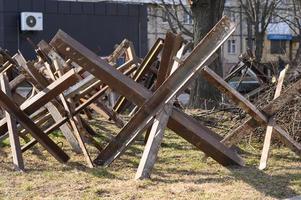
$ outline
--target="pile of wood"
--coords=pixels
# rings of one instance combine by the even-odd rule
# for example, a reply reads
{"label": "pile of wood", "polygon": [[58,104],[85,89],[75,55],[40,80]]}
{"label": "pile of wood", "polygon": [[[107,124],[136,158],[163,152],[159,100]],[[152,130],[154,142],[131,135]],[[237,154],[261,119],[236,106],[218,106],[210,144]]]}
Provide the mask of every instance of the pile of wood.
{"label": "pile of wood", "polygon": [[[0,134],[2,139],[9,137],[14,165],[19,169],[24,170],[22,153],[38,143],[39,143],[60,162],[67,162],[69,158],[65,151],[49,138],[50,134],[57,129],[61,130],[73,150],[84,155],[88,166],[103,165],[107,166],[122,154],[137,137],[147,130],[147,144],[138,169],[136,178],[142,178],[149,177],[158,151],[165,127],[168,127],[192,144],[223,165],[243,165],[243,161],[233,149],[227,147],[221,143],[221,137],[176,107],[176,96],[183,91],[202,67],[235,29],[234,24],[224,17],[186,59],[182,60],[184,46],[182,37],[168,32],[165,39],[158,39],[144,59],[137,58],[132,43],[126,40],[121,43],[111,55],[105,58],[100,57],[62,31],[58,31],[49,44],[42,40],[36,47],[37,59],[33,61],[27,61],[20,52],[11,57],[6,51],[2,51],[3,63],[1,70],[1,79],[0,104],[4,111],[4,115],[1,121]],[[112,136],[107,146],[103,146],[92,137],[97,135],[87,121],[82,116],[83,112],[88,118],[94,116],[89,113],[92,111],[104,115],[122,129],[116,137]],[[134,108],[132,112],[133,116],[126,125],[118,115],[127,108]],[[17,88],[25,82],[33,87],[31,93],[25,97],[19,94]],[[93,161],[86,147],[87,142],[99,150],[99,155]],[[118,67],[117,61],[121,56],[126,61]],[[25,141],[26,145],[20,146],[19,136]],[[113,99],[110,108],[107,103],[109,99]],[[119,96],[115,103],[113,94]],[[160,64],[155,64],[160,57]]]}
{"label": "pile of wood", "polygon": [[[301,142],[301,116],[300,112],[301,108],[301,100],[300,102],[301,97],[299,93],[297,92],[286,104],[281,107],[279,111],[275,114],[275,118],[276,122],[284,128],[296,141]],[[258,108],[262,108],[273,100],[273,95],[275,92],[277,83],[273,84],[271,84],[263,91],[257,96],[252,99],[252,101]],[[287,79],[284,83],[283,88],[287,89],[291,87],[299,81],[299,79],[295,79],[291,80]],[[256,136],[262,136],[262,130],[258,130]],[[287,78],[289,78],[288,75]],[[279,141],[274,141],[277,142]]]}
{"label": "pile of wood", "polygon": [[[12,154],[13,162],[17,169],[24,170],[22,153],[35,145],[39,143],[55,158],[60,162],[67,162],[70,156],[49,137],[55,130],[60,129],[67,141],[75,152],[83,154],[89,168],[97,165],[108,166],[115,160],[120,157],[139,136],[146,132],[146,145],[136,175],[136,179],[149,178],[155,162],[165,130],[167,127],[223,166],[236,165],[243,166],[244,162],[231,146],[234,138],[237,142],[243,132],[258,126],[272,126],[280,140],[299,155],[301,151],[301,145],[296,142],[279,126],[275,124],[272,116],[284,102],[272,101],[267,108],[260,110],[232,88],[220,77],[206,66],[216,59],[215,53],[235,30],[235,25],[225,16],[216,25],[199,43],[187,57],[183,58],[184,45],[182,36],[167,33],[165,39],[158,39],[144,59],[137,58],[132,43],[126,40],[121,43],[109,57],[101,58],[60,29],[49,44],[42,40],[36,47],[37,60],[27,61],[20,52],[12,56],[5,51],[0,51],[3,58],[0,80],[1,85],[0,96],[0,105],[4,112],[0,125],[0,133],[1,139],[9,137]],[[247,112],[252,117],[237,131],[231,132],[229,137],[223,138],[178,108],[177,99],[199,73]],[[91,111],[106,116],[108,120],[112,120],[121,130],[116,136],[112,136],[105,146],[93,138],[97,134],[83,115],[92,118]],[[16,89],[25,82],[33,87],[29,95],[23,96]],[[92,159],[86,147],[87,143],[93,145],[99,152],[98,156]],[[132,116],[126,125],[118,115],[128,109]],[[118,65],[118,61],[122,56],[125,61],[123,65]],[[19,138],[23,139],[27,143],[21,147]],[[118,97],[116,102],[114,96]]]}

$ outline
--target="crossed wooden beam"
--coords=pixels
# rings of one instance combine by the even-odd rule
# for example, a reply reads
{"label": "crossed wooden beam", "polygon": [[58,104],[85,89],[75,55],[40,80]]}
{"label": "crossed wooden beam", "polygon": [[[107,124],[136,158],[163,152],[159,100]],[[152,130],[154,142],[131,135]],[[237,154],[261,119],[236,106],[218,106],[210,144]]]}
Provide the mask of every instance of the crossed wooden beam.
{"label": "crossed wooden beam", "polygon": [[[57,33],[50,43],[55,49],[65,60],[69,59],[76,63],[84,69],[92,74],[100,80],[135,104],[141,107],[137,112],[114,139],[101,151],[99,155],[94,161],[95,164],[108,165],[124,152],[129,146],[143,131],[147,126],[153,122],[155,116],[161,111],[163,107],[188,85],[192,78],[211,56],[235,30],[235,26],[227,18],[223,18],[203,40],[199,44],[193,51],[188,58],[183,61],[178,69],[153,93],[130,78],[121,73],[91,51],[62,31]],[[233,149],[227,147],[221,143],[221,137],[204,126],[191,117],[172,106],[171,113],[168,119],[167,126],[179,135],[206,153],[222,165],[244,165],[243,161]]]}
{"label": "crossed wooden beam", "polygon": [[[86,158],[89,167],[93,167],[92,161],[87,151],[82,137],[83,131],[96,135],[93,130],[78,114],[89,106],[93,105],[104,94],[108,87],[104,86],[95,91],[96,85],[86,87],[87,84],[81,84],[79,76],[83,68],[77,66],[73,69],[55,52],[51,50],[50,46],[42,41],[39,45],[44,49],[48,47],[49,59],[42,60],[34,63],[26,61],[20,52],[11,58],[7,55],[10,59],[10,63],[6,63],[5,68],[2,72],[1,77],[1,86],[4,93],[9,97],[10,91],[26,80],[34,86],[37,93],[27,100],[21,97],[22,102],[18,105],[4,98],[0,104],[4,108],[6,108],[23,114],[11,114],[7,111],[5,118],[0,121],[0,130],[1,140],[9,136],[10,140],[14,164],[17,169],[24,170],[23,158],[21,153],[29,149],[39,141],[58,161],[65,162],[70,158],[47,136],[59,127],[75,152],[79,153],[83,152]],[[72,92],[82,92],[82,97],[88,94],[92,95],[76,108],[71,100]],[[9,83],[6,76],[7,67],[12,68],[14,65],[22,74],[19,75]],[[35,138],[27,142],[27,144],[21,147],[18,138],[19,134],[23,139],[28,132]],[[132,64],[132,59],[124,65],[117,68],[125,70],[124,74],[128,75],[136,70],[136,66],[126,71],[125,69]],[[21,129],[17,124],[15,118],[24,126],[21,120],[32,120],[26,127],[27,132]],[[123,122],[116,117],[113,112],[108,116],[115,121],[117,125],[123,126]],[[46,70],[46,76],[50,76],[51,80],[45,77],[41,72]],[[75,86],[71,93],[65,90],[70,88],[71,86]],[[98,144],[94,142],[94,146],[100,150],[102,149]],[[108,107],[102,107],[98,109],[108,111]],[[58,61],[66,67],[66,69],[61,68]],[[60,102],[55,98],[60,96]],[[52,70],[53,66],[57,77]],[[66,102],[65,96],[70,102]],[[55,123],[52,125],[52,117]],[[18,118],[28,116],[24,119]],[[54,63],[49,63],[50,59]],[[63,95],[63,91],[68,92]],[[90,140],[93,138],[88,135]],[[78,121],[75,122],[75,116]],[[40,48],[40,53],[43,53]],[[92,94],[91,89],[94,89]],[[44,125],[47,121],[47,126]]]}
{"label": "crossed wooden beam", "polygon": [[251,131],[257,127],[264,126],[268,127],[267,136],[262,156],[260,169],[266,168],[268,152],[271,134],[272,134],[271,129],[277,138],[284,144],[299,156],[301,155],[301,144],[296,141],[283,129],[278,125],[274,122],[273,116],[281,107],[292,99],[296,95],[301,91],[301,81],[299,81],[294,84],[280,95],[280,89],[282,85],[282,77],[284,72],[283,71],[280,80],[279,84],[274,100],[261,110],[257,109],[254,105],[243,96],[234,89],[208,67],[204,67],[201,71],[201,74],[213,85],[226,95],[235,103],[251,116],[240,126],[234,130],[229,133],[221,142],[225,144],[230,147],[238,142],[245,133]]}
{"label": "crossed wooden beam", "polygon": [[[263,125],[268,127],[262,159],[263,167],[267,160],[271,131],[274,130],[276,136],[293,151],[300,155],[301,145],[295,141],[279,126],[273,121],[273,115],[301,89],[301,81],[297,82],[278,98],[280,89],[277,89],[274,100],[262,110],[258,109],[205,65],[210,63],[215,52],[235,30],[235,25],[224,16],[216,25],[199,43],[186,59],[181,58],[183,51],[181,36],[167,33],[165,40],[159,39],[142,62],[136,56],[131,42],[125,40],[116,49],[111,56],[104,60],[62,31],[58,32],[49,44],[43,41],[39,43],[36,51],[39,56],[38,62],[27,62],[20,52],[11,58],[7,56],[8,60],[1,69],[0,82],[1,86],[0,97],[0,106],[6,110],[4,119],[0,120],[0,138],[8,136],[12,147],[13,162],[17,169],[24,170],[24,165],[21,154],[38,142],[44,147],[60,162],[66,162],[70,157],[47,136],[59,127],[75,152],[84,153],[88,166],[93,168],[94,164],[108,166],[117,158],[123,154],[137,137],[149,128],[146,146],[136,174],[136,179],[149,178],[159,150],[165,128],[169,128],[222,165],[244,165],[243,159],[230,147],[241,138],[242,132]],[[241,126],[232,132],[224,139],[220,136],[174,106],[174,102],[177,95],[186,89],[193,79],[200,73],[210,82],[227,95],[236,103],[240,105],[251,117]],[[93,136],[97,134],[79,114],[84,110],[88,115],[88,106],[99,113],[104,113],[120,127],[123,127],[116,137],[111,136],[111,140],[104,148],[94,141]],[[162,49],[161,64],[157,70],[157,80],[151,90],[139,84],[143,77],[150,69]],[[10,92],[24,81],[31,83],[35,88],[32,96],[27,99],[19,97],[19,104],[12,103],[12,96],[17,94]],[[125,99],[136,105],[140,108],[125,126],[117,114],[125,107]],[[113,110],[105,105],[100,99],[109,88],[115,91],[121,95]],[[100,152],[93,163],[85,143],[89,140]],[[16,67],[22,73],[10,82],[6,73],[12,66]],[[25,138],[26,133],[30,133],[34,138],[21,148],[18,136]],[[126,62],[120,66],[115,66],[117,58],[126,54]],[[281,79],[284,75],[279,78],[279,88],[281,88]],[[133,73],[132,79],[127,76]]]}

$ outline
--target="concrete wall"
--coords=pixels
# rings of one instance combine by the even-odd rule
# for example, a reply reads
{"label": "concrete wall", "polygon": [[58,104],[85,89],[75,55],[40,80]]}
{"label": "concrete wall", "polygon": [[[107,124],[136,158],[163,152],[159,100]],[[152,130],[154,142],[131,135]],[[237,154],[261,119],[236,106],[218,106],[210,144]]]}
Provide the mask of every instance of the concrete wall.
{"label": "concrete wall", "polygon": [[[120,43],[125,37],[134,42],[137,55],[144,56],[147,50],[147,10],[145,5],[108,3],[102,2],[93,3],[91,2],[75,2],[47,0],[0,0],[0,47],[8,49],[13,55],[19,48],[25,56],[29,58],[33,58],[34,53],[33,49],[26,40],[27,36],[37,43],[42,39],[49,41],[60,28],[95,52],[100,55],[106,55],[112,52],[115,44]],[[37,12],[43,12],[44,18],[44,30],[39,32],[23,32],[19,31],[20,12],[28,12],[32,11]]]}

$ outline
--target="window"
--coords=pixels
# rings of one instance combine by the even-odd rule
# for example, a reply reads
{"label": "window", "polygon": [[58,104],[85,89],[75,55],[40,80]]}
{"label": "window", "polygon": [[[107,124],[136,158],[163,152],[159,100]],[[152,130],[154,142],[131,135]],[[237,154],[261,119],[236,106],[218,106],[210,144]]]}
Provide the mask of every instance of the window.
{"label": "window", "polygon": [[163,9],[162,11],[162,20],[163,22],[167,22],[168,20],[168,13],[166,13]]}
{"label": "window", "polygon": [[271,49],[270,47],[271,54],[285,54],[286,50],[286,41],[284,40],[271,40]]}
{"label": "window", "polygon": [[184,24],[192,24],[192,22],[193,22],[191,13],[186,13],[188,12],[184,11],[183,20]]}
{"label": "window", "polygon": [[236,15],[234,11],[230,11],[229,16],[231,20],[231,21],[236,22]]}
{"label": "window", "polygon": [[235,54],[236,52],[236,40],[232,39],[230,39],[230,41],[229,39],[227,43],[228,49],[228,53],[231,54]]}

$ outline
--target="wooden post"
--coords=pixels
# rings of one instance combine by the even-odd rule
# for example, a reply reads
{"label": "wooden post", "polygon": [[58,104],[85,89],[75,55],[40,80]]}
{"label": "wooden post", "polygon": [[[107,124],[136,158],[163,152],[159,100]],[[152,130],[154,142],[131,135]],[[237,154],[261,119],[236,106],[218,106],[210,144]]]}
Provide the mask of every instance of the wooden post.
{"label": "wooden post", "polygon": [[69,156],[55,143],[38,127],[35,124],[21,109],[17,106],[1,91],[0,92],[0,105],[11,114],[21,123],[23,127],[27,129],[36,140],[51,154],[59,161],[62,162],[66,162],[69,160]]}
{"label": "wooden post", "polygon": [[[96,77],[135,104],[140,106],[148,99],[152,97],[152,92],[148,90],[130,78],[124,75],[94,53],[65,33],[60,30],[52,40],[50,44],[55,48],[57,52],[66,58],[71,59],[78,64],[91,73]],[[189,142],[207,154],[222,165],[243,165],[244,163],[237,153],[220,143],[220,136],[204,126],[196,120],[179,110],[173,107],[173,110],[168,122],[168,127]],[[223,30],[223,36],[219,35],[220,37],[225,38],[229,35],[235,27],[229,26],[229,22],[226,18],[222,18],[221,23],[214,28],[214,34],[221,29]],[[199,51],[203,49],[201,46],[197,46],[189,60],[193,59],[200,61]],[[205,47],[214,46],[211,39],[209,43],[205,44]],[[101,165],[104,161],[100,159],[96,162]],[[220,40],[220,39],[212,40],[216,41],[218,40],[223,43],[224,39]],[[210,32],[208,37],[212,36],[213,32]],[[195,62],[188,62],[188,65],[190,65]],[[206,48],[205,52],[210,50]],[[118,140],[116,138],[116,145]]]}
{"label": "wooden post", "polygon": [[[273,130],[273,126],[272,125],[268,125],[266,131],[263,148],[262,151],[259,168],[261,170],[265,169],[267,167],[267,163],[269,154],[269,151],[271,143],[272,134]],[[288,64],[280,73],[277,84],[276,89],[274,96],[274,99],[278,98],[280,95],[282,88],[285,76],[286,73],[288,69]],[[274,120],[273,116],[272,119],[269,119],[269,124],[273,124]]]}
{"label": "wooden post", "polygon": [[[149,136],[141,159],[136,173],[135,179],[139,179],[150,178],[151,172],[154,166],[161,144],[163,137],[164,131],[167,125],[168,121],[169,118],[172,111],[174,101],[175,101],[176,97],[174,97],[168,102],[164,106],[160,112],[156,116],[152,125]],[[173,67],[167,71],[171,74],[178,68],[179,64],[177,61],[174,61]],[[178,59],[181,59],[184,48],[184,46],[182,46],[182,48],[178,51],[177,56]],[[163,79],[161,85],[164,81]]]}
{"label": "wooden post", "polygon": [[[189,83],[192,79],[209,59],[214,53],[235,30],[235,25],[229,21],[227,21],[227,18],[223,18],[200,42],[191,54],[183,62],[177,71],[171,75],[149,99],[144,102],[144,103],[138,111],[118,134],[116,137],[121,140],[117,145],[110,143],[100,154],[97,159],[104,161],[104,165],[108,165],[122,154],[152,120],[155,114],[159,112],[164,106],[164,104],[173,99],[177,94],[185,89],[185,85]],[[213,44],[212,41],[216,41]]]}
{"label": "wooden post", "polygon": [[[21,54],[17,54],[14,58],[27,74],[33,79],[35,79],[36,83],[34,84],[39,90],[43,90],[45,88],[49,85],[48,81],[36,70],[33,66],[27,65],[26,61],[22,55]],[[68,124],[64,123],[59,127],[68,142],[73,149],[76,153],[81,153],[81,150],[77,141],[73,134],[72,130],[71,129]],[[60,114],[60,110],[63,110],[62,105],[58,103],[57,102],[55,106],[53,102],[47,102],[46,107],[51,114],[55,121],[57,122],[63,117],[61,113]],[[68,87],[73,84],[68,85],[66,84]],[[55,93],[58,94],[58,92]],[[54,102],[56,102],[55,99]]]}
{"label": "wooden post", "polygon": [[301,155],[301,144],[300,144],[293,139],[288,133],[279,126],[274,124],[269,124],[269,117],[258,109],[250,102],[238,92],[234,89],[222,79],[214,72],[208,67],[204,67],[201,71],[201,73],[211,84],[215,85],[218,89],[224,93],[234,102],[247,112],[253,118],[254,118],[256,122],[260,125],[272,125],[274,128],[275,133],[279,140],[283,142],[284,144],[298,155]]}
{"label": "wooden post", "polygon": [[[21,149],[20,143],[18,135],[16,119],[7,111],[5,111],[5,116],[7,124],[11,149],[13,160],[14,168],[17,170],[23,171],[24,169],[24,164]],[[5,72],[0,74],[0,78],[1,86],[2,91],[9,97],[11,97],[11,92],[9,86],[8,80]]]}
{"label": "wooden post", "polygon": [[[69,115],[69,120],[74,132],[75,136],[76,137],[80,147],[85,157],[87,164],[89,168],[94,168],[93,163],[89,154],[89,152],[88,152],[82,137],[80,134],[80,132],[78,126],[83,130],[81,122],[81,119],[76,115],[72,115],[73,111],[74,113],[75,107],[74,102],[70,99],[66,100],[63,94],[60,94],[59,96],[64,107],[70,116]],[[53,62],[54,67],[58,72],[59,77],[62,77],[63,75],[60,71],[60,67],[56,59],[54,59]],[[56,79],[50,67],[47,67],[50,77],[55,81]],[[48,63],[44,63],[47,65],[45,66],[49,66]]]}

